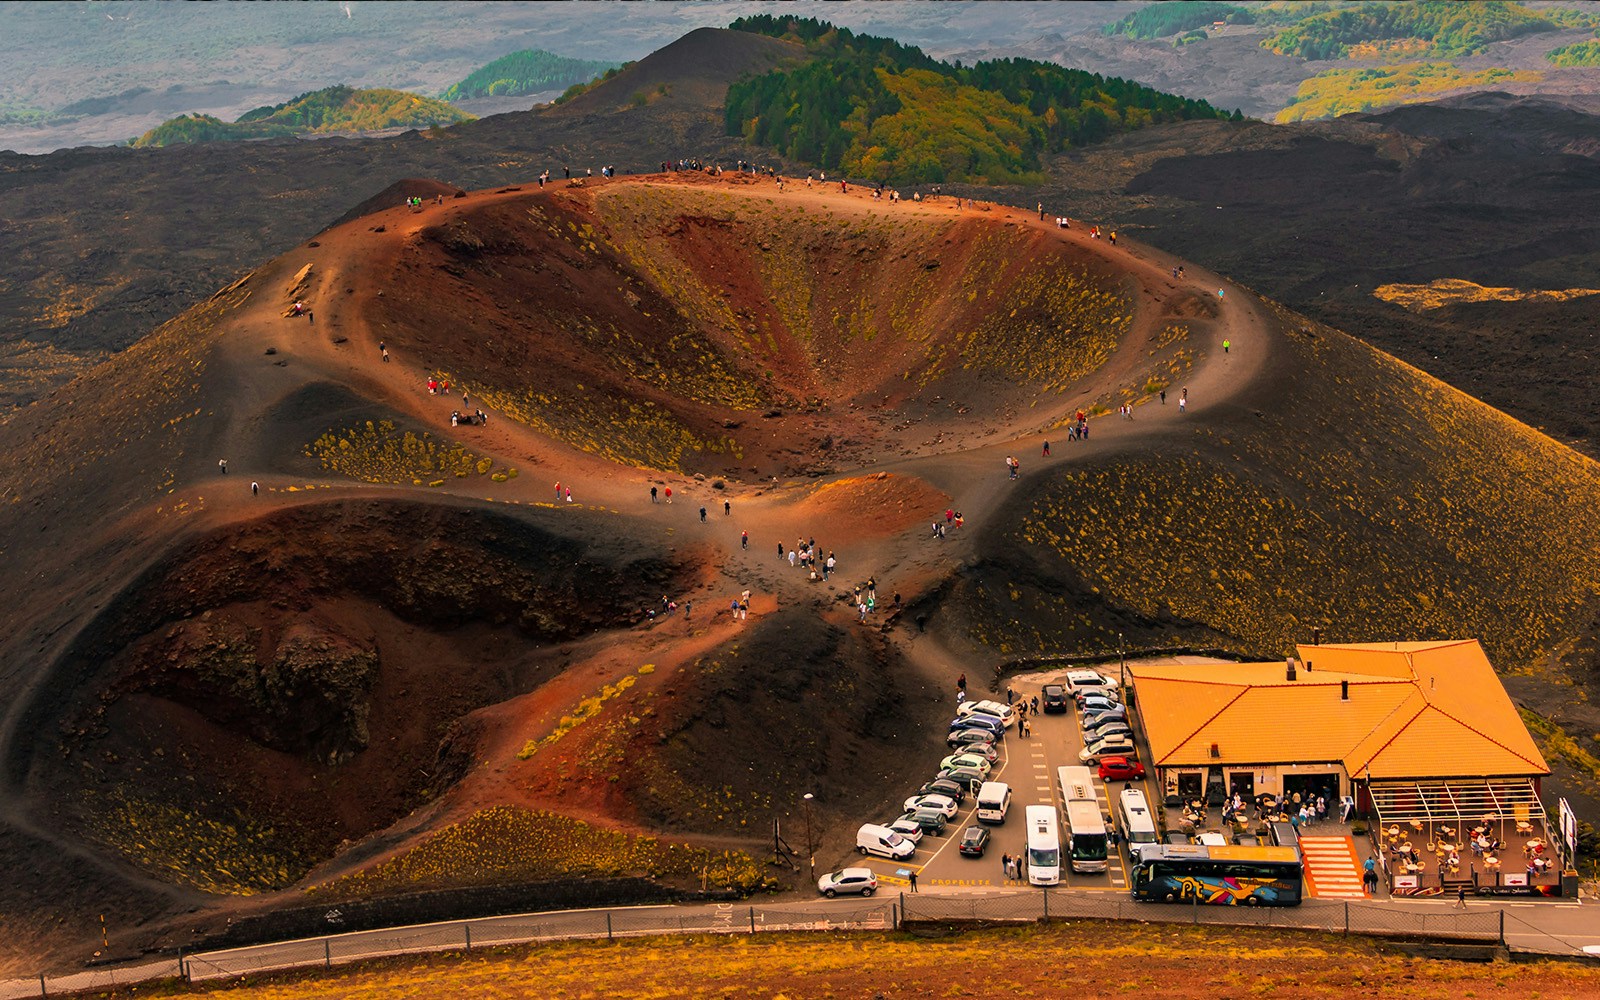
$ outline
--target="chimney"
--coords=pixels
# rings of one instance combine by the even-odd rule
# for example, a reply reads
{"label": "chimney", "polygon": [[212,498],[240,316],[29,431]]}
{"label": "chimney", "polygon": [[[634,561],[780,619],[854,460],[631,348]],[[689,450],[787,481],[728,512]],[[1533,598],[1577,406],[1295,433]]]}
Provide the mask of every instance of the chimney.
{"label": "chimney", "polygon": [[1349,701],[1349,680],[1341,680],[1341,701]]}
{"label": "chimney", "polygon": [[1308,660],[1305,664],[1305,671],[1308,673],[1312,672],[1313,666],[1313,661]]}
{"label": "chimney", "polygon": [[1221,756],[1220,751],[1220,747],[1218,743],[1212,743],[1210,746],[1210,756],[1219,760]]}
{"label": "chimney", "polygon": [[1296,662],[1293,657],[1286,658],[1286,679],[1291,682],[1297,680]]}

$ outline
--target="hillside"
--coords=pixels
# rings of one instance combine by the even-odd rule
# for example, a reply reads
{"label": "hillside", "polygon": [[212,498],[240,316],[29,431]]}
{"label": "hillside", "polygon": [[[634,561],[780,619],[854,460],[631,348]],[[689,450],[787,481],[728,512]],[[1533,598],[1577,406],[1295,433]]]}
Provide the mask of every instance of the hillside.
{"label": "hillside", "polygon": [[[1523,684],[1522,701],[1575,735],[1600,729],[1570,697],[1598,680],[1579,643],[1600,613],[1600,564],[1576,539],[1599,528],[1600,474],[1593,462],[1334,330],[1299,318],[1198,267],[1180,283],[1166,254],[986,203],[904,202],[731,174],[679,173],[466,191],[416,209],[380,204],[271,261],[0,427],[0,442],[22,473],[0,491],[4,802],[0,856],[17,875],[0,896],[19,933],[3,956],[13,969],[76,946],[22,932],[104,905],[123,934],[115,947],[189,945],[232,920],[279,907],[554,877],[643,879],[651,899],[694,890],[704,869],[738,889],[760,884],[766,832],[813,788],[828,853],[932,752],[952,676],[1022,654],[1091,645],[1197,643],[1273,655],[1316,624],[1333,637],[1476,635]],[[773,553],[799,533],[840,556],[840,576],[815,584]],[[866,626],[846,607],[851,586],[877,579],[880,611]],[[946,508],[965,511],[965,528],[930,546],[926,524]],[[1080,408],[1093,414],[1093,440],[1067,445],[1061,427]],[[1020,483],[998,472],[1007,454],[1024,456]],[[750,618],[734,620],[728,601],[748,589]],[[1040,438],[1057,440],[1057,459],[1037,459]],[[1188,413],[1158,398],[1189,391]]]}
{"label": "hillside", "polygon": [[359,89],[339,85],[301,95],[281,104],[256,108],[240,116],[233,124],[205,115],[184,115],[164,123],[133,141],[134,147],[157,147],[185,143],[231,141],[289,135],[370,132],[393,128],[456,124],[473,118],[441,101],[406,92],[384,89]]}
{"label": "hillside", "polygon": [[612,62],[568,58],[540,49],[524,49],[500,57],[475,70],[462,80],[450,86],[440,95],[442,100],[452,102],[492,96],[514,96],[552,90],[563,90],[576,84],[584,84],[619,64]]}
{"label": "hillside", "polygon": [[860,178],[899,184],[1032,182],[1039,179],[1040,157],[1160,122],[1226,117],[1208,104],[1158,92],[1133,82],[1027,60],[986,61],[967,67],[934,60],[918,49],[879,37],[857,34],[824,21],[762,14],[738,19],[730,27],[805,44],[811,60],[736,83],[728,90],[726,121],[729,133],[775,149],[790,159]]}

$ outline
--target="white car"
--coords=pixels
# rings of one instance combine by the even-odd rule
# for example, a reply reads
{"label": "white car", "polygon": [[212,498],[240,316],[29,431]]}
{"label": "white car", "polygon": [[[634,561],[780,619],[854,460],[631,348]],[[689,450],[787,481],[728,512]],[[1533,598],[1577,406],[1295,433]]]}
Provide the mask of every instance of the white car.
{"label": "white car", "polygon": [[1080,760],[1086,763],[1096,761],[1105,756],[1133,756],[1136,751],[1133,741],[1125,736],[1109,736],[1102,739],[1093,741],[1080,752]]}
{"label": "white car", "polygon": [[952,799],[943,795],[931,794],[919,794],[908,798],[904,804],[904,812],[914,812],[920,809],[933,809],[942,811],[947,819],[953,819],[958,811],[958,804]]}
{"label": "white car", "polygon": [[1009,727],[1016,721],[1016,714],[1013,706],[991,700],[961,702],[957,708],[958,716],[965,716],[977,712],[999,718]]}
{"label": "white car", "polygon": [[920,824],[903,817],[884,825],[914,844],[919,844],[924,832]]}
{"label": "white car", "polygon": [[1227,840],[1221,833],[1209,831],[1199,834],[1197,841],[1200,845],[1208,847],[1223,847],[1227,846]]}
{"label": "white car", "polygon": [[947,772],[955,768],[972,768],[987,776],[993,765],[987,758],[980,754],[963,752],[948,756],[941,761],[940,766],[941,771]]}
{"label": "white car", "polygon": [[870,869],[863,867],[852,867],[831,872],[821,877],[818,882],[818,889],[825,897],[832,898],[840,894],[859,894],[863,896],[872,896],[877,888],[876,874]]}
{"label": "white car", "polygon": [[1098,672],[1087,670],[1075,670],[1067,672],[1066,681],[1069,690],[1075,694],[1088,691],[1103,692],[1109,697],[1115,697],[1119,686],[1116,680]]}

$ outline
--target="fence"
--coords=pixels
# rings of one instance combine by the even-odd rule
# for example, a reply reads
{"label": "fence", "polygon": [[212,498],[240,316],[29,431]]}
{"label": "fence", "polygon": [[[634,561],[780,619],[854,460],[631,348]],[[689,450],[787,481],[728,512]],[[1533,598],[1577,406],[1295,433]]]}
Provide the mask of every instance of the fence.
{"label": "fence", "polygon": [[1047,919],[1094,919],[1299,929],[1363,935],[1504,943],[1503,911],[1497,908],[1431,911],[1405,909],[1373,903],[1309,900],[1297,907],[1220,906],[1139,902],[1123,894],[1093,894],[1040,890],[1000,896],[914,894],[903,898],[902,921],[1007,921],[1020,922]]}
{"label": "fence", "polygon": [[112,988],[153,979],[182,977],[195,982],[280,970],[333,965],[380,957],[574,939],[609,939],[676,934],[891,930],[910,922],[1031,922],[1047,919],[1096,919],[1313,930],[1349,934],[1505,944],[1504,911],[1499,908],[1418,910],[1371,903],[1310,900],[1297,907],[1254,907],[1140,903],[1122,894],[1024,890],[1001,894],[903,894],[897,899],[837,900],[827,904],[655,906],[531,913],[353,932],[208,952],[143,965],[0,983],[0,1000]]}

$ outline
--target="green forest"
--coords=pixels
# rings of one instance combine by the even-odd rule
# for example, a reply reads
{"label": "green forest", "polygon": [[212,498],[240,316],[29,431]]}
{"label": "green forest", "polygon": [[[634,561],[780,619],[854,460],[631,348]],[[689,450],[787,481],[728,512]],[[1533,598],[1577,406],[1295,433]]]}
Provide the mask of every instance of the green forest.
{"label": "green forest", "polygon": [[233,141],[306,133],[363,132],[399,127],[421,127],[465,121],[473,118],[440,101],[407,92],[388,89],[358,89],[340,85],[304,94],[281,104],[253,109],[231,124],[205,114],[182,115],[163,123],[133,141],[134,147],[152,147],[194,142]]}
{"label": "green forest", "polygon": [[1593,67],[1600,66],[1600,40],[1590,40],[1556,48],[1547,54],[1547,60],[1557,67]]}
{"label": "green forest", "polygon": [[1158,3],[1141,9],[1102,29],[1103,33],[1109,35],[1122,35],[1141,40],[1156,39],[1207,26],[1220,21],[1231,23],[1254,23],[1255,15],[1244,8],[1211,0],[1195,0],[1195,2],[1173,3]]}
{"label": "green forest", "polygon": [[611,62],[568,58],[539,49],[528,49],[508,54],[492,61],[444,91],[440,98],[447,101],[456,101],[492,96],[516,96],[552,90],[564,90],[574,85],[587,83],[618,64]]}
{"label": "green forest", "polygon": [[1427,51],[1435,55],[1460,56],[1475,54],[1491,43],[1536,32],[1553,30],[1558,26],[1550,19],[1507,0],[1461,3],[1449,0],[1391,0],[1344,7],[1308,17],[1277,32],[1262,44],[1274,52],[1314,60],[1336,59],[1349,54],[1351,45],[1388,41],[1415,41],[1426,44]]}
{"label": "green forest", "polygon": [[1155,123],[1229,116],[1206,103],[1164,93],[1132,82],[1027,59],[992,60],[965,66],[938,61],[914,47],[883,38],[857,34],[822,21],[762,14],[738,19],[731,28],[804,43],[814,57],[805,63],[743,80],[728,88],[726,118],[728,133],[777,150],[787,158],[860,178],[906,184],[964,181],[983,183],[1033,183],[1042,177],[1042,157]]}

